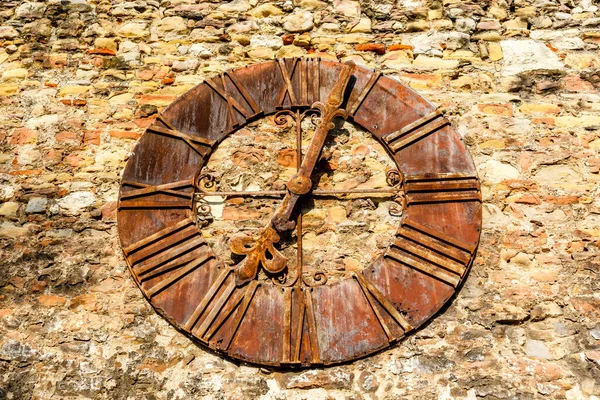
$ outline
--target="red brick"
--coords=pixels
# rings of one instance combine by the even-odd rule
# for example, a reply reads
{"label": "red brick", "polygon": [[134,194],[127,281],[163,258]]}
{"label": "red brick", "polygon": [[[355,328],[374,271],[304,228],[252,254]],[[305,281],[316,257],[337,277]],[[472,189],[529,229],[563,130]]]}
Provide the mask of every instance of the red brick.
{"label": "red brick", "polygon": [[55,135],[55,140],[58,142],[74,141],[78,140],[78,136],[75,132],[67,131],[62,131]]}
{"label": "red brick", "polygon": [[95,294],[87,293],[75,297],[70,301],[69,308],[71,310],[80,308],[87,311],[94,311],[96,308],[96,303],[97,299]]}
{"label": "red brick", "polygon": [[293,42],[295,38],[295,35],[293,34],[288,34],[283,36],[283,44],[286,45],[291,45]]}
{"label": "red brick", "polygon": [[414,47],[412,45],[398,44],[393,44],[388,47],[388,51],[404,50],[408,50],[413,51]]}
{"label": "red brick", "polygon": [[155,121],[157,116],[153,114],[153,116],[146,118],[137,118],[133,121],[136,126],[137,127],[143,129],[147,128],[149,126]]}
{"label": "red brick", "polygon": [[138,132],[131,131],[115,130],[111,130],[110,133],[109,133],[111,137],[115,138],[119,138],[136,140],[140,138],[142,133]]}
{"label": "red brick", "polygon": [[27,176],[40,175],[42,174],[42,170],[38,169],[28,169],[26,170],[22,170],[12,171],[9,173],[10,175],[19,176]]}
{"label": "red brick", "polygon": [[115,201],[110,201],[112,202],[108,202],[101,206],[100,210],[102,214],[102,219],[105,220],[116,220],[116,214],[117,202]]}
{"label": "red brick", "polygon": [[62,152],[58,150],[53,149],[49,149],[44,155],[44,160],[48,162],[58,163],[62,161]]}
{"label": "red brick", "polygon": [[102,55],[115,56],[116,54],[117,53],[113,50],[104,48],[93,48],[95,49],[91,49],[86,53],[91,54]]}
{"label": "red brick", "polygon": [[228,207],[224,207],[222,215],[223,220],[252,220],[261,217],[261,213],[255,210],[250,210],[243,208],[235,207],[237,208]]}
{"label": "red brick", "polygon": [[177,96],[169,95],[138,95],[137,98],[139,105],[146,104],[153,104],[159,106],[165,106],[171,104],[175,100]]}
{"label": "red brick", "polygon": [[367,43],[365,44],[358,44],[355,46],[355,50],[360,51],[365,51],[374,52],[378,54],[385,54],[386,50],[386,48],[385,44],[377,43]]}
{"label": "red brick", "polygon": [[277,163],[285,167],[296,167],[297,161],[297,157],[296,150],[294,149],[284,149],[279,151],[277,158]]}
{"label": "red brick", "polygon": [[37,142],[38,134],[36,131],[25,128],[16,128],[13,132],[9,140],[9,144],[17,145],[21,145],[33,143]]}
{"label": "red brick", "polygon": [[531,194],[523,194],[514,200],[515,203],[526,204],[537,205],[541,204],[541,203],[540,199],[536,196]]}
{"label": "red brick", "polygon": [[173,84],[175,79],[174,78],[173,76],[167,76],[161,80],[161,83],[165,85],[169,85]]}
{"label": "red brick", "polygon": [[590,297],[581,297],[579,298],[573,298],[571,301],[572,306],[579,312],[584,315],[588,317],[596,316],[600,316],[600,300]]}
{"label": "red brick", "polygon": [[531,120],[533,124],[540,125],[556,126],[555,125],[555,119],[551,117],[546,117],[544,118],[534,118]]}
{"label": "red brick", "polygon": [[68,63],[68,59],[66,55],[61,54],[57,54],[55,55],[50,55],[46,60],[46,62],[50,68],[54,68],[65,67]]}
{"label": "red brick", "polygon": [[151,80],[156,74],[159,69],[158,67],[154,65],[150,65],[150,66],[145,67],[137,71],[136,75],[138,79],[146,81]]}
{"label": "red brick", "polygon": [[62,306],[62,305],[66,304],[67,300],[66,298],[60,296],[54,295],[40,295],[38,298],[38,302],[42,305],[48,307]]}
{"label": "red brick", "polygon": [[566,91],[573,92],[595,92],[595,88],[590,82],[583,80],[577,76],[568,76],[562,79],[562,86]]}
{"label": "red brick", "polygon": [[407,73],[402,75],[403,80],[405,80],[412,88],[413,84],[418,87],[425,86],[431,88],[437,88],[441,85],[442,81],[441,75],[431,74],[415,74]]}
{"label": "red brick", "polygon": [[87,105],[87,101],[82,99],[60,99],[61,103],[66,105],[69,106],[74,106],[81,107]]}
{"label": "red brick", "polygon": [[553,204],[560,205],[577,204],[579,202],[579,198],[576,196],[543,196],[542,199],[545,203],[546,202]]}
{"label": "red brick", "polygon": [[77,167],[81,166],[84,159],[82,157],[75,153],[71,153],[64,157],[64,162],[69,165],[73,167]]}
{"label": "red brick", "polygon": [[84,144],[100,145],[100,131],[96,130],[94,131],[86,131],[84,134],[83,140]]}
{"label": "red brick", "polygon": [[513,111],[512,104],[508,103],[502,104],[478,104],[478,110],[486,114],[493,115],[512,117],[513,115]]}

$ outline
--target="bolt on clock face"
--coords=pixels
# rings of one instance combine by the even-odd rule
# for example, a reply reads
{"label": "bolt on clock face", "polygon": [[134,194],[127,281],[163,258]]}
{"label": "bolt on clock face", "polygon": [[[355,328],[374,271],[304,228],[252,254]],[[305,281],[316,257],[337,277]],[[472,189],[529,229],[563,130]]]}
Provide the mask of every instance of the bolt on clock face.
{"label": "bolt on clock face", "polygon": [[143,136],[124,172],[118,206],[119,236],[133,277],[151,304],[177,328],[204,344],[231,357],[262,365],[328,365],[359,358],[394,344],[435,315],[462,283],[475,256],[481,224],[481,198],[479,184],[470,155],[444,115],[417,94],[391,78],[356,66],[314,59],[281,59],[234,70],[206,80],[166,108]]}

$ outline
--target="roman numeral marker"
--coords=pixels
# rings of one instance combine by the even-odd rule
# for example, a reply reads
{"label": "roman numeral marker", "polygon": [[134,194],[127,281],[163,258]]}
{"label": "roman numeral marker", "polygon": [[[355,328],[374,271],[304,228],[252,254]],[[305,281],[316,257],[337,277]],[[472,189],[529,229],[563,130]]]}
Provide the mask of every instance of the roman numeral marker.
{"label": "roman numeral marker", "polygon": [[[317,334],[317,330],[314,309],[312,297],[312,288],[303,288],[304,306],[304,311],[306,315],[310,343],[311,349],[311,364],[320,364],[321,362]],[[299,348],[301,340],[296,343]],[[297,353],[299,355],[299,349]]]}
{"label": "roman numeral marker", "polygon": [[[202,301],[198,305],[195,310],[190,316],[184,325],[184,329],[190,332],[197,322],[200,317],[204,312],[213,299],[215,295],[219,290],[232,271],[232,268],[224,268],[215,280],[205,295]],[[232,278],[229,283],[229,289],[224,292],[229,292],[235,288],[235,285]]]}
{"label": "roman numeral marker", "polygon": [[300,77],[299,75],[300,89],[300,100],[299,105],[304,106],[308,106],[308,77],[309,73],[308,68],[308,60],[302,57],[299,61],[299,71]]}
{"label": "roman numeral marker", "polygon": [[[184,255],[198,247],[204,245],[204,242],[191,218],[187,218],[179,222],[143,239],[124,249],[133,271],[140,280],[146,280],[149,278],[143,275],[152,272],[152,276],[158,275],[153,270],[160,266],[161,271],[167,270],[172,260],[179,261],[178,257],[185,253]],[[167,265],[162,265],[167,261]]]}
{"label": "roman numeral marker", "polygon": [[156,123],[147,128],[147,132],[182,140],[202,157],[206,157],[212,148],[216,143],[216,141],[207,139],[200,137],[186,134],[176,129],[167,121],[162,117],[160,116],[156,118],[167,127],[163,127]]}
{"label": "roman numeral marker", "polygon": [[[222,270],[206,293],[204,297],[190,316],[184,325],[184,329],[198,337],[206,341],[210,340],[229,316],[236,310],[237,310],[233,324],[226,338],[223,342],[211,345],[222,350],[228,349],[236,333],[257,289],[261,285],[256,281],[252,281],[243,289],[237,289],[234,278],[230,278],[227,284],[226,282],[234,269],[226,268]],[[204,314],[204,319],[200,319]]]}
{"label": "roman numeral marker", "polygon": [[454,287],[459,284],[466,271],[474,250],[474,246],[456,239],[444,233],[428,227],[406,218],[398,232],[399,237],[386,252],[385,256],[393,259],[438,279]]}
{"label": "roman numeral marker", "polygon": [[[294,288],[284,288],[283,338],[282,349],[282,364],[297,364],[301,362],[300,358],[303,339],[304,325],[307,324],[308,338],[310,345],[310,356],[312,365],[321,363],[319,349],[311,288]],[[294,303],[297,303],[297,309],[294,311]]]}
{"label": "roman numeral marker", "polygon": [[352,103],[348,102],[346,109],[349,116],[355,117],[354,116],[362,104],[364,100],[376,83],[381,75],[381,72],[374,72],[370,77],[368,81],[360,93],[357,97]]}
{"label": "roman numeral marker", "polygon": [[[283,332],[282,363],[290,363],[292,359],[297,362],[298,357],[290,358],[291,352],[291,343],[292,329],[291,325],[292,319],[292,289],[288,288],[283,288],[284,298],[284,303],[283,326]],[[298,320],[304,318],[296,318],[296,326]]]}
{"label": "roman numeral marker", "polygon": [[481,201],[480,184],[476,177],[469,174],[461,173],[442,173],[438,174],[410,175],[405,177],[404,189],[406,194],[406,199],[407,205],[413,204],[467,201]]}
{"label": "roman numeral marker", "polygon": [[128,246],[123,249],[130,264],[135,277],[140,283],[172,271],[176,270],[165,279],[156,284],[145,292],[150,298],[171,285],[191,272],[215,256],[208,250],[192,218],[187,218],[142,239]]}
{"label": "roman numeral marker", "polygon": [[151,298],[168,287],[172,285],[179,280],[193,271],[213,257],[212,254],[207,252],[203,256],[196,259],[188,263],[169,276],[152,287],[147,291],[147,295]]}
{"label": "roman numeral marker", "polygon": [[147,246],[152,243],[158,242],[167,236],[181,229],[194,224],[193,220],[190,218],[186,218],[173,225],[172,225],[142,239],[128,246],[123,249],[126,255],[128,255],[139,250],[140,249]]}
{"label": "roman numeral marker", "polygon": [[214,302],[211,303],[212,307],[204,319],[201,324],[194,328],[192,333],[198,337],[203,337],[204,335],[228,300],[235,289],[235,285],[227,285],[224,291],[221,295],[214,299]]}
{"label": "roman numeral marker", "polygon": [[443,118],[442,112],[441,110],[437,110],[407,125],[400,130],[382,137],[394,153],[408,146],[409,145],[426,137],[449,123],[447,119]]}
{"label": "roman numeral marker", "polygon": [[239,327],[255,293],[260,284],[258,281],[252,281],[242,290],[236,289],[231,301],[219,313],[219,317],[212,324],[210,328],[204,336],[207,341],[211,339],[227,318],[231,315],[234,310],[238,310],[226,338],[220,343],[211,345],[217,347],[221,350],[227,350],[236,334]]}
{"label": "roman numeral marker", "polygon": [[[183,191],[183,189],[189,188],[193,188],[193,184],[191,180],[185,180],[154,186],[132,181],[123,181],[121,185],[137,187],[137,189],[121,192],[117,209],[140,208],[192,208],[193,191]],[[137,200],[137,198],[149,196],[158,194],[162,194],[186,200],[175,200],[171,201],[163,200]]]}
{"label": "roman numeral marker", "polygon": [[[284,288],[284,304],[283,327],[283,350],[282,363],[286,364],[295,363],[300,363],[300,355],[305,317],[306,304],[303,297],[303,293],[301,289],[297,287],[295,288]],[[294,295],[298,300],[296,301],[298,310],[293,314]]]}
{"label": "roman numeral marker", "polygon": [[397,340],[398,338],[394,337],[375,303],[375,299],[380,304],[397,323],[401,326],[405,333],[413,329],[413,328],[392,303],[389,299],[385,296],[365,277],[359,273],[353,275],[361,288],[374,313],[390,342]]}
{"label": "roman numeral marker", "polygon": [[[310,106],[315,102],[320,101],[320,92],[319,58],[311,59],[301,58],[299,61],[299,65],[297,69],[300,75],[299,79],[300,85],[300,101],[298,105],[303,106]],[[279,104],[283,104],[281,101]]]}
{"label": "roman numeral marker", "polygon": [[312,77],[311,81],[312,85],[312,96],[311,101],[309,105],[312,105],[312,103],[320,101],[320,58],[314,58],[309,60],[308,69],[310,72],[312,69]]}
{"label": "roman numeral marker", "polygon": [[[246,120],[250,119],[257,116],[262,113],[256,102],[245,87],[234,73],[225,72],[219,76],[220,78],[220,86],[214,78],[210,78],[205,81],[209,87],[213,89],[220,97],[227,102],[229,110],[228,118],[230,122],[229,129],[237,128],[240,124],[237,119],[236,113],[242,116]],[[234,98],[228,88],[226,77],[231,81],[238,92],[250,108],[249,110]]]}
{"label": "roman numeral marker", "polygon": [[[189,237],[185,238],[186,241],[180,245],[164,251],[158,255],[151,258],[151,260],[134,267],[134,270],[140,279],[141,282],[152,278],[160,274],[180,266],[187,262],[192,261],[195,256],[191,251],[200,246],[204,245],[204,241],[202,237],[193,234]],[[166,264],[160,265],[166,262]]]}
{"label": "roman numeral marker", "polygon": [[282,108],[285,100],[286,95],[288,95],[290,100],[290,105],[296,105],[297,103],[296,97],[291,80],[295,71],[298,60],[297,58],[293,59],[291,71],[289,73],[284,59],[278,58],[277,61],[284,80],[285,86],[278,98],[278,104],[277,108]]}
{"label": "roman numeral marker", "polygon": [[[311,59],[301,58],[295,58],[291,60],[291,69],[288,68],[284,59],[278,58],[277,62],[284,82],[284,86],[277,98],[278,99],[276,109],[282,109],[287,96],[290,102],[290,106],[310,107],[314,102],[320,101],[320,59],[316,58]],[[293,80],[295,75],[298,75],[299,88],[299,92],[294,91]]]}

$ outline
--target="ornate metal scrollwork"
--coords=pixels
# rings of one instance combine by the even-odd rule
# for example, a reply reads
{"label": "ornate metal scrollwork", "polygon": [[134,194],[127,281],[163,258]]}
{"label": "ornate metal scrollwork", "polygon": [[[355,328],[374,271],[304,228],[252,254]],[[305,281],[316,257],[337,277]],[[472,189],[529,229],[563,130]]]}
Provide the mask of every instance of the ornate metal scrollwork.
{"label": "ornate metal scrollwork", "polygon": [[290,120],[294,121],[296,125],[296,129],[300,129],[300,125],[306,116],[310,116],[312,125],[318,125],[318,119],[320,118],[321,112],[318,108],[311,108],[307,109],[301,113],[297,113],[296,111],[284,109],[279,111],[274,114],[274,121],[276,125],[281,126],[286,125]]}
{"label": "ornate metal scrollwork", "polygon": [[302,276],[302,280],[305,285],[311,287],[316,287],[324,285],[327,282],[328,278],[326,274],[323,272],[317,271],[311,274],[303,274]]}
{"label": "ornate metal scrollwork", "polygon": [[196,196],[195,207],[197,222],[200,227],[206,227],[215,220],[212,214],[210,205],[204,198],[200,196]]}
{"label": "ornate metal scrollwork", "polygon": [[300,273],[298,264],[295,269],[296,272],[292,277],[287,270],[280,274],[271,278],[272,283],[277,286],[284,287],[290,287],[294,285],[297,281]]}
{"label": "ornate metal scrollwork", "polygon": [[399,189],[389,206],[389,212],[390,216],[397,217],[402,216],[405,205],[405,199],[403,187],[404,179],[403,174],[399,170],[394,168],[389,168],[391,169],[386,170],[386,182],[389,186]]}
{"label": "ornate metal scrollwork", "polygon": [[274,121],[276,125],[281,126],[285,125],[296,115],[290,110],[283,110],[276,112],[274,115]]}
{"label": "ornate metal scrollwork", "polygon": [[402,200],[399,202],[395,200],[394,199],[389,206],[389,212],[390,216],[397,217],[398,217],[402,216],[404,208],[402,204]]}
{"label": "ornate metal scrollwork", "polygon": [[208,191],[212,191],[216,189],[217,183],[216,178],[212,175],[208,173],[203,173],[197,177],[195,181],[195,185],[197,189],[204,192]]}
{"label": "ornate metal scrollwork", "polygon": [[401,172],[397,169],[393,168],[389,168],[391,169],[386,170],[386,183],[390,186],[394,187],[402,185],[403,181],[403,176]]}

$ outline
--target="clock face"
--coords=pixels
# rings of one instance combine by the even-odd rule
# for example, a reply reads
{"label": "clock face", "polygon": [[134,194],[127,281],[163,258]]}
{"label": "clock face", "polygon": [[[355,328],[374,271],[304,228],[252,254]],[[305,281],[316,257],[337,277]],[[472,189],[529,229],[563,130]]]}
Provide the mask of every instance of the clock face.
{"label": "clock face", "polygon": [[237,359],[261,365],[311,366],[340,363],[362,357],[392,345],[433,317],[458,289],[472,263],[479,240],[481,220],[481,193],[474,165],[462,141],[442,113],[415,92],[389,77],[360,67],[322,60],[301,58],[270,61],[230,71],[204,81],[166,108],[140,139],[124,171],[118,203],[118,225],[120,240],[133,277],[152,306],[177,328],[215,350]]}

